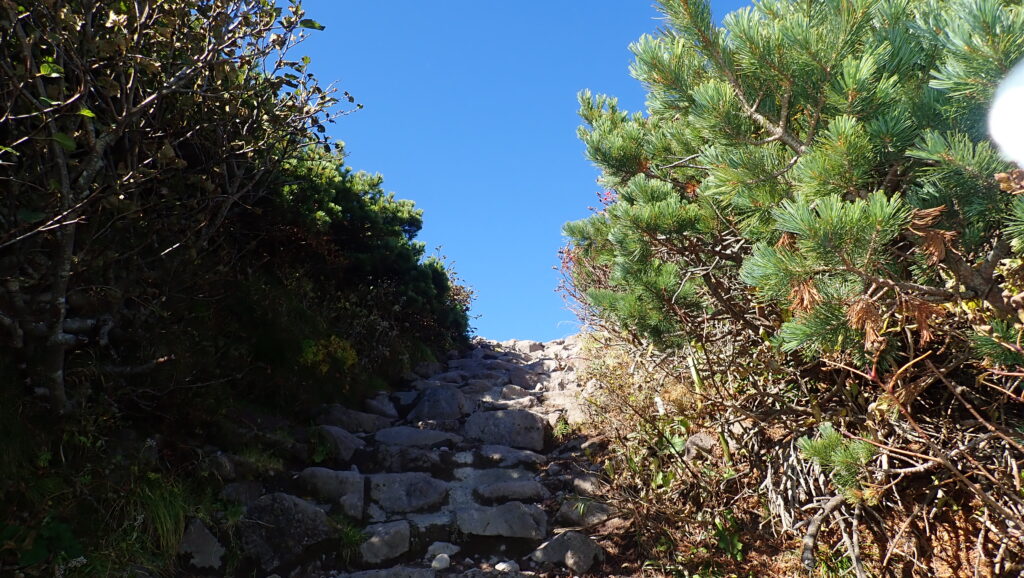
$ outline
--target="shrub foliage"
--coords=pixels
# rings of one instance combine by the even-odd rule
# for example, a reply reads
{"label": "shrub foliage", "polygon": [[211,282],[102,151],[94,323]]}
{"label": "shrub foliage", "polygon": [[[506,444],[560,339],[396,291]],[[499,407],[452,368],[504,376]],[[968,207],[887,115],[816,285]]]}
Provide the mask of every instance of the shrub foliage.
{"label": "shrub foliage", "polygon": [[[1003,572],[1023,553],[1024,507],[1016,465],[1024,456],[1020,388],[1024,321],[1020,173],[1000,157],[985,134],[985,111],[998,82],[1024,53],[1024,10],[1016,3],[993,0],[768,0],[734,12],[716,26],[707,1],[663,0],[666,28],[635,43],[632,73],[648,89],[647,114],[627,114],[611,97],[580,93],[581,137],[602,175],[604,206],[587,219],[567,224],[566,286],[592,324],[651,356],[651,369],[688,383],[691,392],[679,409],[694,423],[728,434],[752,476],[732,492],[759,487],[775,528],[786,533],[804,525],[816,499],[842,494],[847,500],[820,513],[842,512],[847,521],[831,536],[847,545],[849,566],[863,576],[867,567],[943,570],[924,552],[942,549],[942,540],[930,524],[950,523],[952,509],[926,507],[926,516],[899,498],[913,495],[933,505],[938,496],[975,518],[969,525],[979,549],[964,562]],[[870,551],[855,545],[866,530],[878,544]],[[814,482],[819,463],[832,477],[825,487]],[[821,519],[807,534],[812,561]],[[802,468],[782,467],[796,457]]]}
{"label": "shrub foliage", "polygon": [[115,574],[135,562],[170,570],[184,515],[202,499],[195,478],[204,433],[233,406],[260,404],[285,412],[313,402],[344,401],[369,388],[384,386],[418,361],[431,359],[466,341],[469,290],[451,282],[452,273],[414,240],[423,218],[413,204],[384,191],[381,178],[345,167],[341,145],[327,140],[325,125],[359,107],[351,95],[321,86],[309,70],[310,60],[290,53],[307,32],[324,26],[307,17],[297,0],[176,0],[127,2],[122,0],[0,1],[0,398],[0,474],[0,568],[32,575],[76,568],[88,575]]}

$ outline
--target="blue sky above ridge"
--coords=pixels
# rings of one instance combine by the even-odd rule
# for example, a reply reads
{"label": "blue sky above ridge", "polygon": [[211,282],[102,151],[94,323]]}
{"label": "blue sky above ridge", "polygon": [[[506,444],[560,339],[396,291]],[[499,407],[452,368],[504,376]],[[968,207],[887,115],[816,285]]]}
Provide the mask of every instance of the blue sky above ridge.
{"label": "blue sky above ridge", "polygon": [[[352,2],[344,0],[303,0],[307,15],[326,26],[324,32],[314,32],[295,52],[312,57],[311,71],[324,83],[335,82],[366,107],[329,126],[330,135],[345,142],[350,167],[383,174],[386,189],[424,209],[424,227],[419,236],[431,254],[445,255],[479,296],[472,311],[477,334],[499,340],[511,338],[549,340],[575,333],[580,325],[555,290],[559,279],[557,250],[564,244],[560,226],[589,214],[588,208],[597,204],[597,172],[585,157],[583,144],[577,140],[576,94],[584,88],[618,97],[622,109],[643,111],[644,93],[640,84],[629,76],[630,43],[664,24],[652,3],[615,0],[500,3],[475,0]],[[717,18],[743,4],[714,4]]]}

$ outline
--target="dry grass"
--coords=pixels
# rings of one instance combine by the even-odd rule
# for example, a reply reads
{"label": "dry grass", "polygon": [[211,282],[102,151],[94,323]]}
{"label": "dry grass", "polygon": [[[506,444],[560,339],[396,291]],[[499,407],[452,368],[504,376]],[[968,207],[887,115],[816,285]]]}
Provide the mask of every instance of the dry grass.
{"label": "dry grass", "polygon": [[[613,559],[600,576],[1017,576],[1022,543],[1000,532],[1007,525],[950,469],[927,463],[919,471],[899,457],[898,450],[929,456],[944,448],[953,468],[979,489],[1012,506],[1000,489],[1014,449],[991,434],[947,420],[925,419],[926,411],[901,421],[894,411],[867,424],[879,428],[870,439],[880,447],[861,478],[861,486],[843,499],[832,499],[843,494],[823,468],[802,454],[796,443],[801,436],[814,436],[819,422],[832,421],[845,431],[848,409],[867,405],[865,392],[851,393],[846,380],[813,382],[795,373],[786,373],[756,349],[743,350],[722,340],[724,351],[667,356],[603,333],[594,333],[582,352],[590,361],[581,378],[596,381],[602,386],[591,401],[593,433],[611,440],[602,456],[608,483],[605,499],[620,512],[620,518],[598,533]],[[939,403],[935,389],[917,392],[919,404]],[[821,518],[821,530],[806,541],[816,518]],[[800,555],[805,552],[816,566],[810,573]],[[985,484],[986,472],[997,481]]]}

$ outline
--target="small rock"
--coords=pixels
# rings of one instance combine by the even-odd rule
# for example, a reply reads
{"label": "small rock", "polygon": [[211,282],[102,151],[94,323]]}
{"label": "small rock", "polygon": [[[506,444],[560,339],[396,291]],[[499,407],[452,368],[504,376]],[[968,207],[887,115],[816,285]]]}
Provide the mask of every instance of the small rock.
{"label": "small rock", "polygon": [[185,556],[188,566],[195,570],[216,570],[221,567],[226,550],[219,541],[200,520],[194,518],[189,521],[187,526],[178,551]]}
{"label": "small rock", "polygon": [[561,534],[543,544],[530,555],[531,559],[542,564],[557,564],[564,565],[577,574],[584,574],[589,570],[595,561],[603,559],[604,552],[589,536],[575,531],[569,531]]}
{"label": "small rock", "polygon": [[443,445],[452,445],[460,443],[463,438],[455,434],[434,430],[425,430],[407,426],[397,426],[378,431],[375,435],[375,440],[379,443],[406,446],[437,447]]}
{"label": "small rock", "polygon": [[518,573],[520,569],[519,565],[513,561],[509,560],[507,561],[503,561],[498,563],[494,566],[494,570],[501,573]]}
{"label": "small rock", "polygon": [[436,556],[431,563],[431,568],[438,570],[442,570],[446,569],[451,566],[451,561],[449,555],[443,553]]}
{"label": "small rock", "polygon": [[687,438],[685,445],[683,459],[688,462],[693,461],[698,458],[706,458],[712,456],[715,448],[718,444],[718,439],[710,434],[705,432],[697,432]]}
{"label": "small rock", "polygon": [[598,475],[591,473],[583,473],[574,477],[572,483],[574,491],[578,494],[584,496],[595,496],[599,494],[602,486],[600,478]]}
{"label": "small rock", "polygon": [[410,546],[410,527],[408,521],[404,520],[371,525],[365,529],[369,537],[360,547],[360,552],[364,561],[369,564],[376,564],[399,557],[407,552]]}
{"label": "small rock", "polygon": [[445,500],[448,490],[447,484],[424,473],[397,473],[379,474],[368,476],[370,481],[370,497],[387,512],[396,513],[414,512],[431,508],[439,505]]}

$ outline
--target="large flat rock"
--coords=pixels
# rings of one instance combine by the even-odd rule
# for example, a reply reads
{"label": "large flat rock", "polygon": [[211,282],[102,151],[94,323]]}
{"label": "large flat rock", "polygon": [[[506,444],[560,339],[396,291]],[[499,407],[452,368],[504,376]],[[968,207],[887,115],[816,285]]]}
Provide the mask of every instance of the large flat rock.
{"label": "large flat rock", "polygon": [[457,511],[456,520],[459,530],[466,534],[481,536],[491,536],[540,540],[546,536],[546,515],[539,507],[518,502],[510,502],[493,507],[482,506],[463,508]]}
{"label": "large flat rock", "polygon": [[543,450],[544,444],[546,422],[543,417],[526,410],[477,411],[467,419],[464,430],[467,437],[473,438],[488,444],[494,444],[538,451]]}
{"label": "large flat rock", "polygon": [[438,506],[444,502],[447,496],[448,484],[424,473],[412,472],[410,473],[390,473],[370,475],[370,497],[385,511],[391,513],[405,513],[426,510]]}

